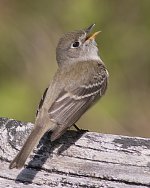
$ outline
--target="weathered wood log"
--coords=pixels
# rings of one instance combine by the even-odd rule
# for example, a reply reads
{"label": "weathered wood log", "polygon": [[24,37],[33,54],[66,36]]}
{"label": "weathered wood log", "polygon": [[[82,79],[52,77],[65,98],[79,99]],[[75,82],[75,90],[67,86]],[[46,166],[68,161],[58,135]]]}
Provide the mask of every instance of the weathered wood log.
{"label": "weathered wood log", "polygon": [[67,131],[61,138],[54,142],[50,143],[50,133],[46,133],[30,157],[27,161],[25,168],[20,170],[14,169],[8,169],[9,163],[20,149],[33,126],[31,123],[25,123],[5,118],[0,118],[0,187],[13,187],[17,188],[22,187],[61,187],[98,187],[114,187],[125,188],[129,187],[134,188],[139,188],[150,187],[150,139],[115,135],[109,135],[90,132],[86,132]]}

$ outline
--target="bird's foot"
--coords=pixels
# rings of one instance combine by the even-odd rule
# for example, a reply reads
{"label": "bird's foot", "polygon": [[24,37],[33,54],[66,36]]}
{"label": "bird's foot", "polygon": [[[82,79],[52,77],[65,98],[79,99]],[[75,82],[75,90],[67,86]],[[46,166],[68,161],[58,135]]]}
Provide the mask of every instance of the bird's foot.
{"label": "bird's foot", "polygon": [[78,128],[79,127],[75,124],[73,125],[76,130],[80,132],[89,132],[89,130],[86,130]]}

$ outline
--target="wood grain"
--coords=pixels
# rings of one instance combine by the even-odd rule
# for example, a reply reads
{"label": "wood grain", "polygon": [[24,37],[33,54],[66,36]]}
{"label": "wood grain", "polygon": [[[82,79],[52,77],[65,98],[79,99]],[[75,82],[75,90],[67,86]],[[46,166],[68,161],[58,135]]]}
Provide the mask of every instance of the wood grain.
{"label": "wood grain", "polygon": [[64,187],[68,188],[73,187],[87,187],[91,188],[95,187],[97,188],[101,187],[140,188],[150,187],[150,138],[131,137],[116,135],[103,134],[91,132],[78,132],[71,130],[67,131],[62,137],[54,142],[50,142],[50,133],[46,133],[30,157],[27,161],[25,168],[18,170],[17,169],[9,170],[8,167],[10,162],[21,148],[26,138],[29,134],[33,126],[31,123],[22,123],[22,122],[5,118],[0,118],[0,187],[7,187],[9,186],[14,188],[25,187]]}

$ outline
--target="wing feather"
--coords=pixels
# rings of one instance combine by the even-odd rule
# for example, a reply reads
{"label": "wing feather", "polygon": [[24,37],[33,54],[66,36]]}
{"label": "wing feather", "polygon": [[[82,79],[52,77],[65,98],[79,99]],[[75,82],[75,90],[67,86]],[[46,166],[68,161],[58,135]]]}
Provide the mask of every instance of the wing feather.
{"label": "wing feather", "polygon": [[50,118],[50,119],[55,120],[58,126],[56,130],[52,133],[51,140],[54,140],[61,136],[66,130],[67,129],[72,126],[93,103],[104,94],[107,87],[107,74],[105,70],[104,70],[98,75],[97,75],[85,85],[81,85],[81,86],[75,89],[70,91],[71,90],[64,89],[59,95],[48,111]]}

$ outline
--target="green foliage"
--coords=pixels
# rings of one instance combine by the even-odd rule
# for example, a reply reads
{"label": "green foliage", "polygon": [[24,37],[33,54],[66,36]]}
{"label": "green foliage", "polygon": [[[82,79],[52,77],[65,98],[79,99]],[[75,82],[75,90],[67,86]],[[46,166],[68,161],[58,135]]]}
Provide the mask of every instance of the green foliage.
{"label": "green foliage", "polygon": [[60,1],[37,0],[29,1],[16,1],[2,1],[0,5],[0,82],[1,89],[0,96],[0,116],[3,116],[25,121],[34,121],[35,111],[43,91],[48,84],[53,75],[56,70],[55,49],[59,38],[64,32],[84,28],[92,23],[96,23],[95,30],[101,30],[102,32],[97,39],[100,50],[100,54],[108,69],[110,74],[110,78],[108,90],[105,97],[88,112],[78,123],[83,128],[95,131],[120,134],[145,136],[149,136],[150,126],[149,128],[150,114],[149,109],[150,103],[148,99],[150,90],[149,88],[150,82],[150,55],[149,51],[150,37],[150,20],[149,22],[150,12],[149,10],[150,4],[149,0],[93,0],[72,1],[68,0]]}

